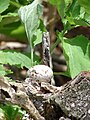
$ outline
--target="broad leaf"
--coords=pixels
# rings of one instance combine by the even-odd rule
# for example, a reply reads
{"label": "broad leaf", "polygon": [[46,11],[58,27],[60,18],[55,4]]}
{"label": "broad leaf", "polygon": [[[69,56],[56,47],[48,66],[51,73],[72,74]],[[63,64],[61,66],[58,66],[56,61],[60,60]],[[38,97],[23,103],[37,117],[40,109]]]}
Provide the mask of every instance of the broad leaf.
{"label": "broad leaf", "polygon": [[9,5],[10,0],[0,0],[0,13],[4,12],[8,7]]}
{"label": "broad leaf", "polygon": [[[42,14],[42,7],[39,1],[37,0],[35,0],[32,4],[28,5],[25,6],[20,8],[18,14],[19,12],[19,15],[21,19],[24,24],[27,36],[31,46],[33,44],[33,40],[34,42],[36,37],[36,42],[37,40],[38,32],[36,31],[40,28],[38,28],[40,24],[40,22],[39,18]],[[41,42],[41,38],[40,40],[39,44]],[[39,34],[42,34],[40,31]],[[37,41],[36,43],[38,43]]]}
{"label": "broad leaf", "polygon": [[28,57],[23,54],[15,52],[6,52],[0,51],[0,63],[3,64],[17,65],[21,67],[22,68],[23,67],[30,68],[31,66],[31,61]]}
{"label": "broad leaf", "polygon": [[0,33],[10,36],[16,38],[21,38],[22,39],[23,38],[24,40],[25,36],[25,32],[24,27],[22,27],[20,22],[19,19],[18,14],[16,13],[8,13],[8,14],[0,16],[1,20],[0,27]]}
{"label": "broad leaf", "polygon": [[78,0],[81,6],[83,6],[88,14],[90,15],[90,0]]}
{"label": "broad leaf", "polygon": [[81,35],[82,36],[78,36],[74,38],[70,39],[66,39],[62,41],[63,48],[65,57],[67,62],[68,70],[67,70],[70,76],[73,78],[82,71],[90,71],[90,41],[85,37]]}
{"label": "broad leaf", "polygon": [[8,13],[8,14],[0,16],[0,33],[7,35],[11,37],[17,38],[22,40],[27,38],[26,37],[24,26],[22,25],[21,24],[18,14],[19,13]]}
{"label": "broad leaf", "polygon": [[19,21],[19,18],[17,13],[9,13],[5,15],[2,15],[2,20],[0,24],[0,26],[5,26],[11,23],[13,23]]}

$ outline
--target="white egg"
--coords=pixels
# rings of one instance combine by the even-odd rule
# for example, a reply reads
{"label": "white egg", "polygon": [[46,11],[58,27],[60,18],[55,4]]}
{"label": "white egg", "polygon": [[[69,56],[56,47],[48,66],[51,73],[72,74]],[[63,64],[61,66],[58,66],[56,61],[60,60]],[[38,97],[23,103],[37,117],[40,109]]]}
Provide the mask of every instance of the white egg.
{"label": "white egg", "polygon": [[29,78],[31,78],[33,80],[38,80],[40,82],[50,82],[53,77],[53,72],[51,68],[45,65],[37,65],[35,66],[34,66],[28,70],[27,75],[28,73]]}

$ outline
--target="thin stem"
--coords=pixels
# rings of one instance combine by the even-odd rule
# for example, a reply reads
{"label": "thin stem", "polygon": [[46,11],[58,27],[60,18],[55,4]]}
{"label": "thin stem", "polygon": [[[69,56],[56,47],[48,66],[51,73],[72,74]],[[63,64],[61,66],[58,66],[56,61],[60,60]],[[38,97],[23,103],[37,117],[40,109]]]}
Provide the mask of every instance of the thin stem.
{"label": "thin stem", "polygon": [[60,42],[61,41],[62,42],[64,35],[65,31],[61,31],[63,32],[59,32],[56,42],[55,42],[50,51],[51,51],[51,55],[53,52],[53,51]]}
{"label": "thin stem", "polygon": [[31,68],[33,65],[33,53],[34,49],[33,49],[32,45],[30,45],[31,49]]}
{"label": "thin stem", "polygon": [[59,43],[60,41],[58,38],[52,47],[50,51],[51,51],[51,55],[53,52],[53,51]]}
{"label": "thin stem", "polygon": [[[30,49],[31,57],[31,68],[33,65],[33,55],[34,49],[32,43],[32,38],[27,34],[29,42]],[[30,31],[26,32],[29,33],[29,32]]]}

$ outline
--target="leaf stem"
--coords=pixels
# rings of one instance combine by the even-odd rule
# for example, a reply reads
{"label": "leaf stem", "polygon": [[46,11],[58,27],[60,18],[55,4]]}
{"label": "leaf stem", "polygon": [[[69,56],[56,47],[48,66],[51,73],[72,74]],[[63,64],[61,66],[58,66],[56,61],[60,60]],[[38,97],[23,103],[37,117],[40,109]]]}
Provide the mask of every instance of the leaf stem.
{"label": "leaf stem", "polygon": [[34,49],[33,49],[32,45],[30,45],[31,49],[31,68],[33,65],[33,53]]}
{"label": "leaf stem", "polygon": [[63,31],[61,32],[59,32],[58,35],[56,42],[55,42],[50,51],[51,51],[51,55],[53,52],[54,48],[56,48],[56,47],[60,42],[61,41],[63,40],[64,35]]}
{"label": "leaf stem", "polygon": [[52,47],[50,51],[51,51],[51,55],[53,52],[54,48],[56,48],[56,47],[60,42],[60,40],[58,38]]}

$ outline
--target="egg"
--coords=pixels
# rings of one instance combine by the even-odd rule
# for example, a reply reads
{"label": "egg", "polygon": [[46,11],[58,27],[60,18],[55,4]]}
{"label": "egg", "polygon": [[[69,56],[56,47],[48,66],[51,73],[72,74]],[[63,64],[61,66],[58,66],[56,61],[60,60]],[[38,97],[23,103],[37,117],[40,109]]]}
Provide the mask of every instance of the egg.
{"label": "egg", "polygon": [[40,82],[50,82],[53,77],[53,72],[51,68],[45,65],[36,65],[34,66],[28,70],[27,75],[28,75],[30,79],[39,81]]}

